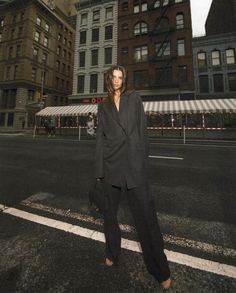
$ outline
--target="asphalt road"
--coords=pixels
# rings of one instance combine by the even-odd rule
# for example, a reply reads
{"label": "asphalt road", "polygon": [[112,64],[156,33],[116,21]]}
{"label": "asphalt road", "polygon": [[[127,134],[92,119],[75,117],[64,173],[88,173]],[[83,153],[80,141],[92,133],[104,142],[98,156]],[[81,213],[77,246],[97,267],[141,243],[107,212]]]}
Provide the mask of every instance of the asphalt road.
{"label": "asphalt road", "polygon": [[[134,249],[123,249],[120,265],[112,270],[106,269],[103,264],[104,252],[104,244],[101,239],[81,236],[81,228],[102,233],[102,219],[88,207],[88,191],[93,178],[94,141],[86,141],[66,140],[54,138],[48,139],[14,136],[0,136],[0,292],[159,292],[159,286],[147,272],[143,264],[142,255]],[[171,268],[174,282],[170,292],[201,293],[219,292],[228,293],[235,292],[236,284],[236,228],[235,198],[236,184],[236,146],[232,143],[182,145],[167,142],[163,143],[151,143],[151,152],[149,174],[151,190],[155,198],[158,217],[165,241],[166,248],[169,252]],[[124,193],[118,217],[122,225],[122,237],[128,240],[137,240]],[[19,215],[19,211],[28,212],[29,219],[24,219]],[[73,225],[73,232],[61,228],[67,224]],[[39,223],[37,216],[43,216],[47,224]],[[53,224],[50,219],[60,221]],[[185,262],[185,255],[195,259],[187,258]],[[220,270],[222,263],[225,267]],[[215,271],[210,268],[216,267]]]}

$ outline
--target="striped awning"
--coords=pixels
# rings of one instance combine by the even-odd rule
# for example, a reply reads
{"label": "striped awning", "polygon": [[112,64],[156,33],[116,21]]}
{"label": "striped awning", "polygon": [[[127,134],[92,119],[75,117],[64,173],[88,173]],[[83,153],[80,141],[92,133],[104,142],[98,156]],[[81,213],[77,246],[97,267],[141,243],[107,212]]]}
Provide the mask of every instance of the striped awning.
{"label": "striped awning", "polygon": [[[204,100],[188,100],[180,101],[176,100],[170,101],[153,101],[143,102],[145,112],[150,113],[168,114],[181,113],[236,113],[236,99],[206,99]],[[79,105],[71,106],[67,106],[47,107],[43,109],[36,114],[38,116],[71,116],[86,115],[90,112],[96,115],[97,111],[97,104],[81,104]]]}
{"label": "striped awning", "polygon": [[68,116],[87,115],[90,111],[92,114],[96,114],[97,112],[97,104],[80,104],[82,105],[68,106],[61,106],[51,107],[47,107],[43,109],[36,114],[38,116]]}
{"label": "striped awning", "polygon": [[236,113],[236,99],[206,99],[204,100],[191,100],[177,101],[179,100],[173,101],[158,101],[143,102],[145,112],[150,112],[163,114],[184,113]]}

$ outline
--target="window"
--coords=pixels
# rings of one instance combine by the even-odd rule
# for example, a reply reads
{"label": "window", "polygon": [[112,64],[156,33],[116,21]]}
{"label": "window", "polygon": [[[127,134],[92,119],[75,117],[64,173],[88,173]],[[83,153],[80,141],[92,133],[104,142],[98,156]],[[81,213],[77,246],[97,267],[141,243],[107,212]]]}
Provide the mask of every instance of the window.
{"label": "window", "polygon": [[91,66],[95,66],[98,65],[98,49],[93,49],[91,52]]}
{"label": "window", "polygon": [[17,15],[13,15],[12,20],[13,25],[15,22],[16,24],[17,19]]}
{"label": "window", "polygon": [[60,71],[60,61],[57,60],[56,63],[56,70],[59,71]]}
{"label": "window", "polygon": [[177,41],[178,55],[179,56],[184,56],[185,54],[185,41],[184,39],[180,39]]}
{"label": "window", "polygon": [[85,79],[84,75],[80,75],[78,76],[77,87],[77,93],[84,93],[84,83]]}
{"label": "window", "polygon": [[60,55],[61,53],[61,47],[59,45],[57,48],[57,55]]}
{"label": "window", "polygon": [[33,48],[33,58],[37,60],[38,58],[38,54],[39,50],[37,48]]}
{"label": "window", "polygon": [[4,18],[1,18],[0,21],[0,26],[3,27],[4,25]]}
{"label": "window", "polygon": [[100,10],[95,10],[97,11],[93,11],[93,21],[99,21],[100,19]]}
{"label": "window", "polygon": [[161,4],[161,2],[162,1],[158,0],[154,2],[154,8],[159,8]]}
{"label": "window", "polygon": [[183,2],[183,0],[175,0],[175,3],[179,3]]}
{"label": "window", "polygon": [[87,13],[83,13],[81,16],[81,25],[86,25],[87,23],[87,18],[88,14]]}
{"label": "window", "polygon": [[15,29],[12,29],[11,32],[11,39],[14,39],[15,37]]}
{"label": "window", "polygon": [[139,71],[134,71],[134,77],[133,75],[134,81],[134,87],[138,89],[146,88],[149,87],[149,79],[148,70],[141,70]]}
{"label": "window", "polygon": [[20,56],[21,49],[21,45],[17,45],[16,50],[16,55],[17,57]]}
{"label": "window", "polygon": [[6,113],[1,113],[0,111],[0,126],[4,126],[5,124],[5,117]]}
{"label": "window", "polygon": [[14,68],[14,74],[13,78],[14,80],[17,79],[18,73],[18,65],[15,65]]}
{"label": "window", "polygon": [[170,51],[170,41],[166,41],[168,42],[158,43],[155,45],[156,58],[157,57],[169,56],[171,52]]}
{"label": "window", "polygon": [[121,50],[122,54],[128,54],[128,47],[123,47]]}
{"label": "window", "polygon": [[133,12],[135,13],[139,13],[140,9],[139,4],[135,4],[133,8]]}
{"label": "window", "polygon": [[105,64],[112,64],[112,47],[108,47],[110,48],[105,48]]}
{"label": "window", "polygon": [[44,37],[44,40],[43,45],[46,47],[48,47],[48,38],[46,37]]}
{"label": "window", "polygon": [[105,16],[106,14],[106,19],[112,19],[113,17],[113,7],[107,7],[106,9]]}
{"label": "window", "polygon": [[91,74],[90,77],[90,92],[93,93],[97,92],[97,85],[98,75],[96,74]]}
{"label": "window", "polygon": [[34,99],[35,91],[30,89],[28,91],[28,101],[34,101]]}
{"label": "window", "polygon": [[66,50],[64,48],[63,51],[62,57],[65,58],[66,58]]}
{"label": "window", "polygon": [[214,92],[224,92],[223,76],[222,74],[214,74],[213,76],[214,88]]}
{"label": "window", "polygon": [[81,51],[80,53],[79,51],[79,67],[85,67],[86,53],[85,51]]}
{"label": "window", "polygon": [[40,27],[41,23],[41,20],[38,16],[36,19],[37,26],[38,24]]}
{"label": "window", "polygon": [[36,68],[32,68],[32,75],[31,73],[32,81],[36,82],[34,81],[36,81],[37,73],[37,69]]}
{"label": "window", "polygon": [[48,33],[50,29],[50,27],[48,23],[47,23],[45,23],[45,29]]}
{"label": "window", "polygon": [[211,54],[212,62],[212,66],[217,66],[221,65],[220,51],[216,50],[214,51],[212,51]]}
{"label": "window", "polygon": [[34,40],[37,42],[41,41],[40,40],[40,33],[37,31],[36,31],[34,36]]}
{"label": "window", "polygon": [[18,30],[18,37],[21,37],[23,33],[23,27],[19,27]]}
{"label": "window", "polygon": [[197,54],[197,58],[198,68],[201,69],[206,69],[207,67],[207,62],[206,53],[204,52],[200,52]]}
{"label": "window", "polygon": [[122,2],[122,11],[128,11],[128,2],[124,2],[123,4]]}
{"label": "window", "polygon": [[80,44],[85,44],[86,42],[86,31],[81,31],[80,34]]}
{"label": "window", "polygon": [[0,33],[0,42],[2,42],[2,33]]}
{"label": "window", "polygon": [[71,68],[68,64],[67,68],[67,72],[69,77],[71,74]]}
{"label": "window", "polygon": [[68,52],[68,60],[71,61],[71,54],[72,53]]}
{"label": "window", "polygon": [[62,65],[62,72],[65,74],[66,67],[64,62]]}
{"label": "window", "polygon": [[188,77],[187,71],[187,67],[186,65],[182,65],[180,66],[179,67],[179,81],[180,83],[185,82],[187,82],[187,78],[188,80],[187,75]]}
{"label": "window", "polygon": [[111,25],[107,26],[105,28],[105,40],[112,39],[113,35],[113,26]]}
{"label": "window", "polygon": [[169,29],[169,18],[167,17],[161,17],[163,18],[158,18],[156,21],[155,29],[154,29],[156,32],[165,30]]}
{"label": "window", "polygon": [[161,86],[166,85],[166,86],[171,84],[172,82],[172,67],[167,67],[163,68],[156,68],[156,85],[158,86],[163,85]]}
{"label": "window", "polygon": [[99,40],[99,28],[96,28],[92,29],[92,42],[98,42]]}
{"label": "window", "polygon": [[148,10],[148,8],[147,3],[142,3],[141,6],[141,11],[143,12]]}
{"label": "window", "polygon": [[6,80],[10,80],[11,74],[11,68],[9,65],[6,69]]}
{"label": "window", "polygon": [[44,64],[48,64],[47,63],[48,56],[47,53],[43,53],[42,56],[42,61]]}
{"label": "window", "polygon": [[9,47],[8,56],[9,59],[13,58],[13,47]]}
{"label": "window", "polygon": [[236,91],[236,73],[229,73],[228,75],[229,89],[231,91]]}
{"label": "window", "polygon": [[145,46],[137,47],[135,48],[134,53],[134,61],[136,62],[140,62],[147,61],[148,59],[148,48],[145,44]]}
{"label": "window", "polygon": [[176,28],[179,29],[183,29],[184,27],[184,17],[183,13],[178,13],[176,16]]}
{"label": "window", "polygon": [[134,27],[134,35],[136,36],[144,34],[147,34],[148,32],[148,28],[147,23],[143,22],[141,22],[137,23]]}
{"label": "window", "polygon": [[235,50],[233,49],[227,49],[226,52],[226,63],[229,64],[234,64],[235,62]]}
{"label": "window", "polygon": [[163,6],[167,6],[169,4],[169,0],[163,0]]}
{"label": "window", "polygon": [[207,75],[202,75],[200,76],[199,77],[199,89],[200,93],[209,93],[209,79]]}
{"label": "window", "polygon": [[66,45],[67,45],[67,39],[65,38],[63,38],[63,44]]}
{"label": "window", "polygon": [[7,126],[13,126],[14,117],[14,113],[13,112],[9,112],[11,113],[8,113],[8,116],[7,119],[8,117],[7,122]]}
{"label": "window", "polygon": [[61,40],[62,36],[61,34],[58,34],[58,38],[56,39]]}

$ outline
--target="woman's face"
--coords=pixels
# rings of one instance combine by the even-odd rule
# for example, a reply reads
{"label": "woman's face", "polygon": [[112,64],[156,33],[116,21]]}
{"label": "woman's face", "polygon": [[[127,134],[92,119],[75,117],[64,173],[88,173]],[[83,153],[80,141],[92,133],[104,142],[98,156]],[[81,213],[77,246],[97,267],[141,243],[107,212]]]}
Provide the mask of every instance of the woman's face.
{"label": "woman's face", "polygon": [[113,73],[112,82],[112,86],[114,90],[115,91],[119,90],[122,86],[122,84],[123,76],[122,71],[118,70],[114,70]]}

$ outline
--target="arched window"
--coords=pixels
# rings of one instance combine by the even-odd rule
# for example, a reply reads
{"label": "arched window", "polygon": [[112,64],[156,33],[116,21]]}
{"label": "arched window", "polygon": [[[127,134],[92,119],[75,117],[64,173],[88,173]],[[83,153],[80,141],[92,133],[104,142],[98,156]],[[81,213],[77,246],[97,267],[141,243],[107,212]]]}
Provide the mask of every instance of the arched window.
{"label": "arched window", "polygon": [[138,22],[134,27],[134,35],[136,36],[146,34],[148,33],[148,27],[146,22]]}
{"label": "arched window", "polygon": [[169,21],[168,17],[164,17],[160,19],[160,18],[157,19],[155,27],[155,31],[161,31],[169,28]]}
{"label": "arched window", "polygon": [[160,0],[156,0],[154,3],[153,7],[155,8],[159,8],[161,4],[161,1]]}
{"label": "arched window", "polygon": [[184,27],[184,14],[182,13],[178,13],[176,16],[176,29],[183,29]]}

